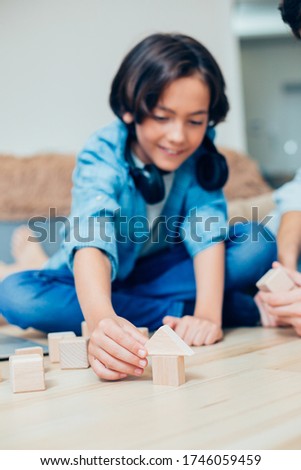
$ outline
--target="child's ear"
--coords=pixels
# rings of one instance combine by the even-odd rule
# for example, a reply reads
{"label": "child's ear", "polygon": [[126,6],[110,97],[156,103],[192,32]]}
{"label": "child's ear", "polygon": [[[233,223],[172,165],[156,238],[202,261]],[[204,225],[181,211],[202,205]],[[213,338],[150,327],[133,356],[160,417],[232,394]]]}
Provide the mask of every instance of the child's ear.
{"label": "child's ear", "polygon": [[131,113],[127,112],[123,114],[122,119],[124,122],[124,123],[128,124],[132,124],[134,121],[134,117]]}

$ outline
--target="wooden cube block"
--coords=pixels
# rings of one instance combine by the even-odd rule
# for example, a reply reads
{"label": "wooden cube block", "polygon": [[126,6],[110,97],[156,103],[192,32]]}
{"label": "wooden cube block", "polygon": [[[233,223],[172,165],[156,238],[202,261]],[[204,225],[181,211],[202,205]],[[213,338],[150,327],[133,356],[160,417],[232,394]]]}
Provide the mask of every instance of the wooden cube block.
{"label": "wooden cube block", "polygon": [[59,343],[62,339],[75,337],[75,333],[70,331],[69,332],[65,332],[49,333],[48,336],[48,340],[49,356],[50,360],[52,363],[56,363],[60,362]]}
{"label": "wooden cube block", "polygon": [[43,359],[40,354],[21,354],[19,355],[14,355],[10,356],[9,362],[10,368],[10,379],[13,393],[36,391],[45,390],[45,383],[44,374]]}
{"label": "wooden cube block", "polygon": [[[291,290],[295,288],[295,284],[291,279],[286,273],[285,270],[280,267],[278,268],[274,268],[269,270],[256,284],[259,290],[266,292],[283,292]],[[281,325],[278,320],[275,316],[268,313],[266,306],[260,299],[257,294],[254,298],[254,300],[258,308],[260,313],[261,321],[262,326],[267,327],[275,327]],[[284,324],[282,321],[282,325]]]}
{"label": "wooden cube block", "polygon": [[19,348],[15,350],[15,355],[33,354],[38,354],[43,357],[43,348],[38,346],[37,347]]}
{"label": "wooden cube block", "polygon": [[282,268],[275,268],[270,270],[255,284],[259,289],[266,292],[281,292],[288,291],[294,288],[295,284]]}
{"label": "wooden cube block", "polygon": [[88,338],[90,337],[90,334],[87,323],[84,321],[82,322],[81,323],[81,328],[82,336]]}
{"label": "wooden cube block", "polygon": [[62,369],[73,369],[88,368],[89,366],[87,350],[88,342],[88,338],[79,337],[62,339],[59,343],[60,361],[60,365]]}
{"label": "wooden cube block", "polygon": [[184,356],[152,356],[152,366],[153,384],[157,385],[161,385],[178,386],[185,383],[185,371]]}

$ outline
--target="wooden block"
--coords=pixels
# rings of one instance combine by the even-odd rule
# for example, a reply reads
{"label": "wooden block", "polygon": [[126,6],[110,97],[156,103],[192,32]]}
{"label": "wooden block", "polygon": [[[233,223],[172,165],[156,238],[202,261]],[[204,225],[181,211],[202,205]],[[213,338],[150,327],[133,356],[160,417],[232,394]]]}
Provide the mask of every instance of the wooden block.
{"label": "wooden block", "polygon": [[88,338],[78,337],[73,338],[64,339],[59,342],[60,361],[60,365],[62,369],[75,369],[88,368],[89,366],[87,350],[88,342]]}
{"label": "wooden block", "polygon": [[45,385],[43,361],[43,357],[39,354],[21,354],[19,355],[14,355],[10,356],[9,362],[10,370],[10,379],[13,393],[36,391],[45,390]]}
{"label": "wooden block", "polygon": [[59,346],[59,342],[63,339],[68,338],[75,337],[75,333],[70,331],[68,332],[63,332],[49,333],[48,335],[48,339],[49,357],[51,362],[54,363],[60,362]]}
{"label": "wooden block", "polygon": [[184,356],[152,356],[152,367],[153,383],[156,385],[161,385],[178,386],[185,383],[185,373]]}
{"label": "wooden block", "polygon": [[33,354],[38,354],[43,357],[43,349],[44,348],[36,346],[38,347],[19,348],[15,350],[15,355]]}
{"label": "wooden block", "polygon": [[84,321],[82,322],[81,323],[81,328],[82,336],[88,338],[90,337],[90,334],[87,323]]}
{"label": "wooden block", "polygon": [[138,329],[142,334],[148,338],[149,338],[149,329],[146,327],[138,327]]}
{"label": "wooden block", "polygon": [[164,325],[156,331],[152,337],[146,342],[145,347],[148,352],[148,355],[152,355],[159,356],[163,355],[174,356],[189,356],[194,354],[194,351],[171,329],[168,325]]}
{"label": "wooden block", "polygon": [[[285,270],[280,267],[278,268],[274,268],[269,270],[256,284],[259,290],[266,292],[283,292],[291,290],[295,287],[294,283],[291,279],[286,273]],[[258,308],[260,313],[261,321],[262,326],[267,327],[273,327],[280,326],[279,320],[274,316],[268,313],[266,306],[259,298],[258,294],[253,298]]]}
{"label": "wooden block", "polygon": [[270,270],[255,284],[259,289],[266,292],[281,292],[288,291],[294,288],[295,284],[282,268],[275,268]]}

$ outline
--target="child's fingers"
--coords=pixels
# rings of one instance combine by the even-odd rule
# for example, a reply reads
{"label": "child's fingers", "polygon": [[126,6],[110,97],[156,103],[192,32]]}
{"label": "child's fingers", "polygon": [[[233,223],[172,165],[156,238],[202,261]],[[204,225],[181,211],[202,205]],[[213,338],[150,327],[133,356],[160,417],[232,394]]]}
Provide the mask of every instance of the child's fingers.
{"label": "child's fingers", "polygon": [[276,307],[285,306],[296,303],[296,302],[301,301],[301,289],[297,288],[290,291],[275,293],[258,292],[258,297],[262,302],[266,303],[270,306]]}
{"label": "child's fingers", "polygon": [[215,343],[221,340],[222,338],[222,331],[218,329],[213,328],[208,331],[207,335],[206,335],[204,344],[206,345],[210,345]]}
{"label": "child's fingers", "polygon": [[254,298],[254,300],[256,304],[260,314],[260,318],[262,326],[267,327],[273,327],[277,326],[277,319],[274,317],[268,314],[266,310],[267,304],[262,301],[259,293],[257,293]]}
{"label": "child's fingers", "polygon": [[278,306],[272,306],[268,304],[267,305],[266,309],[269,314],[278,317],[283,317],[283,318],[287,317],[296,318],[300,318],[301,306],[301,302],[297,303]]}
{"label": "child's fingers", "polygon": [[170,328],[174,329],[177,325],[181,319],[177,317],[171,316],[165,316],[162,321],[164,325],[166,325],[170,326]]}
{"label": "child's fingers", "polygon": [[280,267],[284,268],[280,262],[276,261],[275,260],[272,264],[272,268],[276,268]]}
{"label": "child's fingers", "polygon": [[[273,319],[275,319],[275,322],[277,327],[292,327],[292,318],[290,317],[274,317],[273,315]],[[295,316],[294,319],[295,320],[296,320]]]}
{"label": "child's fingers", "polygon": [[124,378],[128,375],[121,373],[108,369],[100,362],[94,357],[90,355],[89,356],[89,361],[91,366],[93,370],[96,374],[99,377],[106,380],[119,380]]}
{"label": "child's fingers", "polygon": [[124,374],[129,375],[141,376],[144,371],[143,367],[138,367],[128,363],[122,360],[120,360],[108,353],[102,349],[97,350],[97,358],[101,364],[102,364],[108,369],[112,371]]}
{"label": "child's fingers", "polygon": [[137,341],[144,347],[145,343],[147,342],[148,338],[139,331],[139,329],[134,326],[130,324],[125,324],[123,327],[124,330],[128,333]]}
{"label": "child's fingers", "polygon": [[294,328],[298,336],[301,336],[301,318],[292,318],[290,322],[291,324]]}
{"label": "child's fingers", "polygon": [[189,322],[188,322],[186,317],[182,317],[174,329],[175,332],[183,339],[185,336],[186,332],[189,327]]}
{"label": "child's fingers", "polygon": [[195,327],[191,327],[191,325],[186,331],[184,337],[182,338],[185,343],[190,346],[193,345],[193,342],[196,334]]}
{"label": "child's fingers", "polygon": [[[142,368],[147,367],[147,361],[145,358],[143,359],[132,353],[111,339],[110,337],[103,335],[99,344],[95,344],[95,346],[91,345],[91,353],[92,353],[103,362],[100,351],[104,351],[111,356],[125,363],[133,365],[136,369],[137,367]],[[121,370],[114,367],[111,367],[117,370]],[[107,363],[104,364],[108,365]]]}
{"label": "child's fingers", "polygon": [[285,327],[293,327],[296,332],[300,337],[301,335],[301,318],[299,317],[288,317],[290,316],[283,317],[279,317],[281,316],[277,317],[277,322],[278,326]]}
{"label": "child's fingers", "polygon": [[205,344],[205,339],[207,335],[207,331],[203,328],[200,328],[196,334],[194,338],[193,346],[201,346]]}
{"label": "child's fingers", "polygon": [[201,321],[197,327],[197,331],[195,332],[193,340],[190,344],[194,346],[208,345],[213,344],[222,339],[223,335],[222,329],[216,325],[210,322],[206,321]]}
{"label": "child's fingers", "polygon": [[186,316],[181,318],[171,316],[167,316],[163,318],[163,323],[169,325],[186,343],[186,344],[190,345],[194,344],[194,339],[196,335],[196,329],[199,327],[196,323],[196,319],[190,316]]}
{"label": "child's fingers", "polygon": [[[185,317],[181,318],[170,316],[165,316],[163,319],[163,324],[165,324],[171,327],[188,345],[192,345],[192,342],[195,335],[195,322],[194,324],[192,317]],[[193,321],[193,325],[192,324]]]}
{"label": "child's fingers", "polygon": [[189,345],[193,345],[194,343],[194,341],[197,331],[200,329],[201,323],[198,319],[195,319],[191,317],[191,322],[189,323],[184,335],[182,339],[186,342],[185,343]]}
{"label": "child's fingers", "polygon": [[130,334],[123,328],[115,322],[110,321],[110,319],[103,319],[102,324],[103,332],[115,342],[132,353],[142,358],[146,358],[147,352],[143,345],[139,342]]}

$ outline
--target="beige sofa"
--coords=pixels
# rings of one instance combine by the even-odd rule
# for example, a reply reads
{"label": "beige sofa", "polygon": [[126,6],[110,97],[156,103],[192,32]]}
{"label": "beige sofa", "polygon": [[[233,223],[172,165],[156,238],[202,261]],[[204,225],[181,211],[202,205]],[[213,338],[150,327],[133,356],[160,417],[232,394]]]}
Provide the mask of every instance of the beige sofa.
{"label": "beige sofa", "polygon": [[[11,155],[0,155],[0,163],[1,167],[0,180],[0,261],[9,262],[13,261],[10,254],[10,241],[12,233],[18,225],[26,223],[31,217],[38,216],[49,217],[49,207],[56,207],[56,215],[67,215],[70,209],[72,184],[71,177],[75,162],[75,156],[62,154],[41,154],[22,158]],[[224,148],[219,150],[226,156],[230,171],[229,179],[225,187],[225,194],[228,201],[228,209],[230,222],[241,218],[251,220],[253,216],[252,207],[259,207],[259,217],[262,218],[273,209],[272,189],[263,179],[256,163],[249,157],[238,152]],[[48,244],[43,245],[46,251],[50,255],[56,250],[59,244],[59,240],[50,250]],[[0,314],[0,324],[4,322]]]}
{"label": "beige sofa", "polygon": [[[10,245],[12,234],[19,225],[27,223],[31,217],[43,217],[47,219],[43,227],[52,229],[47,232],[57,234],[54,241],[46,239],[43,243],[43,248],[50,257],[59,247],[61,240],[59,232],[60,227],[55,218],[49,218],[49,208],[55,208],[55,217],[68,215],[71,202],[72,172],[75,165],[75,156],[59,154],[42,154],[22,158],[9,155],[0,155],[1,172],[0,173],[0,262],[10,263],[14,261],[11,254]],[[252,220],[255,214],[260,220],[273,209],[272,191],[269,185],[265,182],[260,173],[257,164],[250,157],[228,149],[220,149],[227,159],[230,171],[230,176],[225,188],[225,194],[228,201],[229,223],[239,220]],[[258,207],[258,213],[253,211],[251,207]]]}
{"label": "beige sofa", "polygon": [[[20,158],[10,155],[0,155],[1,168],[0,179],[0,222],[7,221],[23,222],[36,215],[48,217],[50,207],[55,207],[58,215],[68,215],[71,199],[71,177],[75,162],[75,155],[53,154],[41,154]],[[251,207],[257,205],[261,217],[273,209],[272,190],[262,177],[255,161],[248,156],[226,148],[221,148],[220,151],[226,156],[230,171],[230,176],[225,188],[225,194],[229,204],[229,218],[237,217],[252,218]]]}

